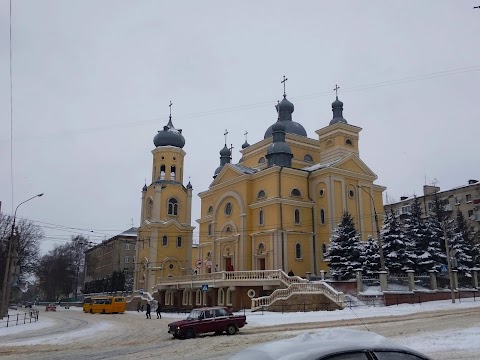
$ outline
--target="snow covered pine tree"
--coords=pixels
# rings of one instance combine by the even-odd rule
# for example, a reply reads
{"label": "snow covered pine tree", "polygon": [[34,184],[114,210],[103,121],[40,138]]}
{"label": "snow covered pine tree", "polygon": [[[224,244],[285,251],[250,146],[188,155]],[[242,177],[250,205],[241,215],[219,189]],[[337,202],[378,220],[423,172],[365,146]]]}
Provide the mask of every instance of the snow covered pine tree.
{"label": "snow covered pine tree", "polygon": [[391,274],[398,274],[403,273],[405,269],[413,269],[413,263],[411,253],[411,246],[401,229],[392,210],[386,214],[381,232],[386,266],[390,273]]}

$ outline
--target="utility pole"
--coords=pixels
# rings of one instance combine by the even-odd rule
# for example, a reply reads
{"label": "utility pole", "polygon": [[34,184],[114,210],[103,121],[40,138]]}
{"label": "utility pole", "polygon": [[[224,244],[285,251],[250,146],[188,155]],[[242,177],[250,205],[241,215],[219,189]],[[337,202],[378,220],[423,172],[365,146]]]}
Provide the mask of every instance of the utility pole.
{"label": "utility pole", "polygon": [[380,230],[378,221],[378,217],[375,206],[374,200],[371,194],[365,190],[362,186],[358,185],[357,186],[357,187],[363,190],[371,199],[373,207],[374,213],[374,219],[376,228],[377,236],[377,241],[379,249],[380,262],[381,268],[381,272],[386,271],[384,254],[383,251],[383,242],[382,242]]}

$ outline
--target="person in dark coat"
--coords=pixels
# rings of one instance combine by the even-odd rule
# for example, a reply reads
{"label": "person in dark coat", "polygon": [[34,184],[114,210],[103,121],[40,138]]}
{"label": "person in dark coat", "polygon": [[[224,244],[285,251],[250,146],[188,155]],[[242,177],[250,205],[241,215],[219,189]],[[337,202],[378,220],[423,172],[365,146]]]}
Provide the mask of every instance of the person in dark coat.
{"label": "person in dark coat", "polygon": [[151,306],[149,302],[147,302],[146,309],[146,317],[147,319],[151,319]]}
{"label": "person in dark coat", "polygon": [[161,320],[161,307],[160,303],[158,303],[156,311],[157,317],[158,320],[160,318]]}

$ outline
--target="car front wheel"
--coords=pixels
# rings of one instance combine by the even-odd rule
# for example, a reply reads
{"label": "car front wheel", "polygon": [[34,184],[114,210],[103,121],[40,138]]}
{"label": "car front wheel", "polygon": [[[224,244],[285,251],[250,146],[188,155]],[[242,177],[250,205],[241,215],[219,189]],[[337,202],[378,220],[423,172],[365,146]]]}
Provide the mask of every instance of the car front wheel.
{"label": "car front wheel", "polygon": [[185,333],[185,338],[188,339],[193,338],[195,337],[195,333],[193,329],[189,328],[191,329],[187,329]]}
{"label": "car front wheel", "polygon": [[228,335],[234,335],[236,332],[236,326],[232,324],[231,324],[227,327],[226,331]]}

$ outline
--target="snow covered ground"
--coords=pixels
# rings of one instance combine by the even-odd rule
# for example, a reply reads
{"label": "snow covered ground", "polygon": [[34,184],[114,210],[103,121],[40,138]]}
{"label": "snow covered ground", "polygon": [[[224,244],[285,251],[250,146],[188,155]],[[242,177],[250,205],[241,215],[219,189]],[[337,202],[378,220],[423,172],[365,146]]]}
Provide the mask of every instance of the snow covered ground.
{"label": "snow covered ground", "polygon": [[[362,307],[326,312],[289,313],[255,312],[246,311],[248,325],[241,330],[243,336],[229,338],[230,347],[227,351],[219,348],[225,339],[221,337],[210,338],[207,342],[201,338],[185,342],[173,342],[173,346],[182,346],[182,354],[190,348],[194,355],[193,359],[202,358],[202,346],[209,350],[216,344],[215,350],[221,354],[216,357],[208,356],[212,359],[227,359],[236,352],[244,348],[261,342],[297,336],[306,333],[315,334],[321,328],[327,326],[332,322],[346,321],[340,326],[347,326],[362,330],[366,328],[384,335],[398,343],[427,354],[436,354],[435,359],[446,359],[455,358],[440,353],[451,354],[457,351],[462,353],[469,352],[468,357],[455,357],[463,359],[480,359],[470,354],[480,354],[480,322],[476,320],[480,311],[480,301],[475,302],[471,299],[462,299],[461,303],[452,304],[450,300],[385,307]],[[171,342],[171,336],[167,334],[166,324],[174,320],[185,318],[186,314],[162,313],[162,319],[158,321],[152,313],[152,320],[145,320],[145,313],[135,311],[122,315],[83,314],[81,308],[64,309],[59,307],[56,313],[45,313],[41,307],[39,322],[0,329],[0,354],[13,354],[16,347],[23,347],[22,352],[31,347],[33,352],[40,346],[46,357],[50,348],[65,357],[78,349],[79,354],[85,343],[100,348],[109,346],[107,335],[119,337],[117,343],[110,345],[122,354],[119,349],[127,343],[131,350],[151,346],[152,342]],[[466,310],[461,319],[450,313],[457,310]],[[23,357],[9,355],[11,359],[23,359]],[[398,316],[404,316],[408,318],[399,322]],[[359,325],[359,321],[365,322],[365,326]],[[173,354],[173,359],[182,358]],[[449,318],[442,316],[449,312]]]}

